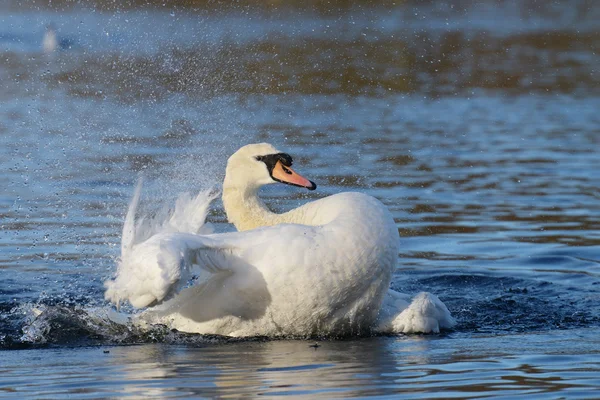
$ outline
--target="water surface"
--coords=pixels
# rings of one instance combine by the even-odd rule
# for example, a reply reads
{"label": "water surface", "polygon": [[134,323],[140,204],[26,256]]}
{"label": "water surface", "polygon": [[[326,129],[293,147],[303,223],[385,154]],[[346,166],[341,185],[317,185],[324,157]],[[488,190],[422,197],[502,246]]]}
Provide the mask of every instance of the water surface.
{"label": "water surface", "polygon": [[[354,7],[328,12],[283,7],[230,9],[139,7],[110,11],[94,5],[40,9],[13,4],[0,9],[0,169],[0,385],[2,395],[50,397],[289,395],[331,397],[484,397],[488,396],[591,397],[599,388],[600,273],[600,103],[598,7],[585,2],[564,4],[488,1],[472,7],[436,3]],[[138,174],[147,177],[142,206],[151,211],[172,203],[181,191],[195,191],[221,183],[227,157],[243,144],[266,140],[294,156],[296,169],[319,184],[319,190],[309,193],[285,186],[265,188],[261,193],[273,210],[287,210],[312,199],[353,189],[382,199],[395,217],[402,243],[392,287],[403,292],[433,291],[446,303],[459,322],[455,330],[437,335],[337,339],[315,338],[237,340],[176,333],[160,327],[148,332],[114,326],[106,316],[110,309],[103,301],[102,282],[114,273],[123,217]],[[50,54],[40,52],[44,28],[53,22],[65,47]],[[209,217],[219,231],[231,230],[219,203]]]}

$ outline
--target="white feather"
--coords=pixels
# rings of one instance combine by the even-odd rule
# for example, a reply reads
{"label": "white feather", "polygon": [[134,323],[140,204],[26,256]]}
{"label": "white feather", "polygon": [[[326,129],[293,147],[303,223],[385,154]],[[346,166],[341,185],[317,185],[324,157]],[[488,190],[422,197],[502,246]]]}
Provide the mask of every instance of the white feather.
{"label": "white feather", "polygon": [[[204,191],[193,197],[188,194],[183,194],[176,203],[174,210],[163,219],[143,217],[136,225],[135,217],[141,193],[142,183],[141,178],[137,184],[125,219],[122,238],[121,255],[118,265],[116,278],[105,282],[105,298],[118,305],[126,299],[135,307],[145,307],[160,302],[186,284],[192,273],[192,266],[179,259],[185,250],[184,248],[175,248],[167,243],[162,243],[158,239],[169,233],[209,233],[213,228],[204,223],[210,204],[219,194],[213,190]],[[177,257],[177,264],[171,261]]]}
{"label": "white feather", "polygon": [[[127,300],[136,308],[155,305],[136,317],[139,322],[165,324],[180,331],[237,336],[275,335],[341,335],[380,332],[435,332],[453,326],[454,321],[445,305],[435,296],[424,292],[413,299],[388,289],[396,264],[399,244],[397,227],[387,208],[375,198],[359,193],[342,193],[311,202],[283,214],[272,213],[256,195],[261,184],[275,182],[259,156],[277,154],[277,150],[266,144],[244,146],[229,159],[223,190],[223,202],[228,216],[241,232],[201,235],[209,204],[216,195],[205,191],[194,198],[184,197],[178,201],[174,211],[163,223],[153,223],[131,236],[132,217],[139,199],[139,185],[125,221],[123,252],[116,279],[106,282],[105,298],[115,303]],[[204,277],[189,285],[190,277],[198,270],[204,271]],[[295,182],[309,182],[300,176]]]}

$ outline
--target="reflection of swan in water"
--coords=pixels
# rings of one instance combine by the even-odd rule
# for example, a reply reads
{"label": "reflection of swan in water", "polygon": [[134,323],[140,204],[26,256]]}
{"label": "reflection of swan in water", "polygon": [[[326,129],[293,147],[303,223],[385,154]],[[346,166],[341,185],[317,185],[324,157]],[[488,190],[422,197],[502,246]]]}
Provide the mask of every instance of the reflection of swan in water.
{"label": "reflection of swan in water", "polygon": [[[374,394],[396,398],[402,387],[412,379],[419,379],[430,372],[430,347],[436,344],[422,335],[408,338],[373,338],[338,341],[326,341],[316,350],[310,347],[306,341],[290,340],[260,341],[243,341],[220,346],[186,346],[183,351],[171,346],[142,345],[113,347],[103,361],[105,368],[112,372],[106,375],[119,379],[120,393],[141,398],[156,396],[166,398],[180,392],[195,398],[254,398],[262,396],[280,396],[301,394],[300,398],[317,398],[364,397]],[[450,355],[436,354],[436,364],[445,364]]]}
{"label": "reflection of swan in water", "polygon": [[[139,186],[128,213],[123,232],[122,258],[115,280],[107,281],[105,297],[115,303],[127,300],[135,307],[153,306],[138,317],[144,322],[166,324],[181,331],[239,336],[311,335],[320,334],[346,335],[378,332],[429,332],[452,326],[454,322],[446,307],[433,294],[421,293],[410,302],[409,297],[388,289],[398,253],[398,235],[394,220],[384,205],[372,197],[358,193],[342,193],[312,202],[283,214],[272,213],[256,194],[261,185],[280,182],[314,190],[317,185],[292,171],[292,158],[265,143],[244,146],[229,158],[223,188],[223,202],[228,218],[240,232],[208,235],[194,234],[201,228],[211,197],[200,195],[172,216],[170,232],[161,232],[139,242],[140,230],[134,227],[134,215],[139,196]],[[183,288],[197,269],[209,272],[209,276],[187,288]]]}

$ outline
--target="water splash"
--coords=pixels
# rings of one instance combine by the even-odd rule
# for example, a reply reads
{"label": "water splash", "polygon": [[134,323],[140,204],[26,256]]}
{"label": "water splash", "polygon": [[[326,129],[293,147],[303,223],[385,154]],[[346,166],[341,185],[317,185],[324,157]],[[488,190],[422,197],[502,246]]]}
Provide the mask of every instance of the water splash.
{"label": "water splash", "polygon": [[117,312],[109,307],[97,307],[23,304],[13,310],[13,314],[20,314],[23,322],[22,333],[19,337],[5,335],[0,337],[0,348],[13,349],[33,347],[60,346],[119,345],[147,343],[184,343],[194,345],[199,345],[230,342],[235,339],[214,335],[198,335],[182,333],[170,329],[163,325],[139,326],[132,322],[129,314]]}

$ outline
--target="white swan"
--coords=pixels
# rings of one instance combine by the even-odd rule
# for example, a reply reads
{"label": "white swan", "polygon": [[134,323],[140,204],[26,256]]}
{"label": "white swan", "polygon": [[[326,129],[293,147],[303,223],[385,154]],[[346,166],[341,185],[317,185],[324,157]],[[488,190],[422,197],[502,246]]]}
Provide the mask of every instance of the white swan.
{"label": "white swan", "polygon": [[51,24],[46,27],[42,42],[42,48],[44,53],[47,54],[51,53],[55,51],[59,48],[59,43],[56,31],[55,26]]}
{"label": "white swan", "polygon": [[[127,299],[136,308],[152,306],[137,317],[140,322],[165,324],[180,331],[234,336],[325,335],[344,335],[380,332],[435,332],[453,326],[454,321],[444,304],[434,295],[422,292],[413,299],[388,289],[398,254],[398,231],[392,216],[384,205],[374,198],[360,193],[342,193],[311,202],[283,214],[272,213],[256,194],[262,185],[280,182],[313,190],[317,185],[292,171],[292,157],[267,144],[251,144],[243,147],[229,158],[223,188],[223,203],[229,220],[240,232],[205,235],[195,234],[203,222],[192,223],[177,232],[160,233],[136,244],[133,216],[139,196],[139,186],[126,219],[123,236],[122,259],[115,279],[106,282],[106,299],[118,304]],[[189,286],[189,278],[198,267],[209,272],[208,276]],[[201,207],[195,219],[203,221],[207,210]],[[202,194],[195,200],[199,205],[203,199],[210,203],[210,195]]]}

